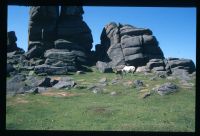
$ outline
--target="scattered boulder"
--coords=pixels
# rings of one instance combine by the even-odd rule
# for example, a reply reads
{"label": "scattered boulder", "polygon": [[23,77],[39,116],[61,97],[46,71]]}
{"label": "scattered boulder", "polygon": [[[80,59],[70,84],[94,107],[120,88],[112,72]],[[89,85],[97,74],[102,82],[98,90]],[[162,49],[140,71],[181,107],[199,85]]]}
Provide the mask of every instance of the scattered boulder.
{"label": "scattered boulder", "polygon": [[146,92],[142,94],[141,98],[145,99],[146,98],[150,96],[152,94],[150,92]]}
{"label": "scattered boulder", "polygon": [[87,88],[87,90],[91,90],[97,87],[96,85],[92,84],[93,85],[89,85]]}
{"label": "scattered boulder", "polygon": [[109,64],[109,63],[98,61],[96,64],[97,69],[102,73],[112,72],[112,68]]}
{"label": "scattered boulder", "polygon": [[57,89],[61,89],[66,88],[68,89],[73,87],[75,84],[75,82],[73,81],[60,81],[54,85],[53,88]]}
{"label": "scattered boulder", "polygon": [[97,94],[98,93],[102,93],[103,91],[103,87],[105,86],[101,84],[90,84],[92,85],[88,85],[87,90],[93,91],[92,92]]}
{"label": "scattered boulder", "polygon": [[77,75],[84,74],[86,73],[82,71],[76,71],[76,73]]}
{"label": "scattered boulder", "polygon": [[154,88],[154,92],[155,91],[160,95],[165,95],[179,91],[177,90],[178,88],[178,86],[172,83],[168,82],[164,84],[163,84],[156,88]]}
{"label": "scattered boulder", "polygon": [[[53,85],[53,88],[57,89],[61,89],[65,88],[69,89],[75,86],[76,84],[73,80],[72,78],[68,77],[61,77],[57,79],[53,79],[50,81],[55,80],[57,80],[53,82],[56,84]],[[56,83],[54,82],[58,82]]]}
{"label": "scattered boulder", "polygon": [[142,73],[146,72],[150,72],[150,69],[145,66],[139,66],[141,67],[137,67],[136,72],[137,73],[143,72]]}
{"label": "scattered boulder", "polygon": [[25,75],[17,74],[19,75],[14,75],[16,76],[12,77],[6,81],[6,90],[8,94],[12,93],[10,94],[15,94],[20,93],[24,91],[23,89],[26,89],[25,85],[26,86],[27,86],[25,82],[24,81],[26,80],[26,76]]}
{"label": "scattered boulder", "polygon": [[143,82],[140,80],[136,80],[133,82],[134,84],[137,88],[140,87],[144,86]]}

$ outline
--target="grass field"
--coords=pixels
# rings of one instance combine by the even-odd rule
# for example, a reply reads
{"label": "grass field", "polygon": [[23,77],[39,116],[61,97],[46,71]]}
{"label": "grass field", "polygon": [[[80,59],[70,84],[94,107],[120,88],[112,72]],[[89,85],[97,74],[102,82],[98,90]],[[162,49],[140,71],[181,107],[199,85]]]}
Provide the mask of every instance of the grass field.
{"label": "grass field", "polygon": [[[69,75],[82,87],[81,89],[75,88],[68,90],[55,90],[51,89],[43,94],[28,94],[12,96],[7,96],[6,107],[6,128],[9,130],[91,130],[131,131],[154,131],[195,132],[195,86],[189,89],[181,86],[178,79],[170,80],[179,86],[179,91],[173,94],[162,96],[152,92],[151,96],[144,99],[140,97],[142,94],[139,90],[150,90],[157,85],[167,82],[167,79],[158,78],[157,80],[149,80],[151,76],[146,76],[142,74],[127,75],[123,78],[123,82],[138,79],[143,81],[145,85],[143,88],[139,89],[129,86],[125,86],[121,83],[112,85],[110,83],[112,79],[116,78],[116,75],[112,73],[104,74],[96,72],[90,72],[80,75]],[[93,83],[97,83],[103,77],[108,78],[108,85],[104,87],[103,93],[97,94],[93,93],[85,87]],[[109,94],[113,91],[117,92],[116,97]],[[195,83],[195,78],[190,82]]]}

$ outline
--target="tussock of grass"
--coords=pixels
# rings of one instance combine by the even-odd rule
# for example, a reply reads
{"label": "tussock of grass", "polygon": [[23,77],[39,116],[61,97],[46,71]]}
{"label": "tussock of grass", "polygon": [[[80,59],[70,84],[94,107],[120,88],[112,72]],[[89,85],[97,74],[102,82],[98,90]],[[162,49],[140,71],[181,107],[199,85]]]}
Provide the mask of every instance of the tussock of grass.
{"label": "tussock of grass", "polygon": [[[189,89],[180,87],[178,92],[164,96],[160,96],[151,90],[156,86],[168,82],[166,79],[159,79],[151,81],[149,76],[141,74],[128,75],[124,77],[120,83],[112,85],[110,82],[117,76],[113,73],[103,74],[96,72],[90,72],[80,75],[70,75],[79,85],[84,87],[80,89],[79,87],[68,90],[51,90],[43,94],[31,95],[33,94],[19,95],[13,97],[9,96],[7,98],[6,113],[6,128],[10,130],[14,129],[21,130],[91,130],[136,131],[195,131],[195,86]],[[98,82],[102,77],[106,77],[109,82],[101,94],[95,94],[86,88],[87,85],[94,84]],[[143,80],[144,87],[138,88],[132,86],[128,87],[123,86],[123,82],[137,80]],[[140,95],[150,91],[152,95],[142,100]],[[179,80],[175,79],[172,82],[180,86]],[[114,91],[118,94],[113,97],[109,94]],[[195,83],[195,79],[190,82]]]}

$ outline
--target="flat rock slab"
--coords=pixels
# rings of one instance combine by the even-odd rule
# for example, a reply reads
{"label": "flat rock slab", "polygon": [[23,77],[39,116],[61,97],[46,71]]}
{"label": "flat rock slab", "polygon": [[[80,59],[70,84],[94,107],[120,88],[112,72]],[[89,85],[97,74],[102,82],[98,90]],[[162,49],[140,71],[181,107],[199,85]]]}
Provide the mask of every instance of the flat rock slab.
{"label": "flat rock slab", "polygon": [[160,87],[155,88],[155,91],[160,95],[165,95],[179,91],[177,90],[178,88],[178,86],[172,83],[168,82],[169,83],[166,83],[162,85],[158,86]]}
{"label": "flat rock slab", "polygon": [[73,81],[59,81],[58,83],[53,86],[53,88],[58,89],[68,88],[72,88],[75,84],[75,82]]}
{"label": "flat rock slab", "polygon": [[135,80],[134,83],[135,86],[138,87],[142,87],[144,85],[142,81],[140,80]]}
{"label": "flat rock slab", "polygon": [[36,74],[43,73],[47,73],[49,75],[63,75],[67,74],[67,70],[68,71],[66,67],[56,67],[48,65],[38,65],[40,66],[35,66],[35,69],[34,70]]}

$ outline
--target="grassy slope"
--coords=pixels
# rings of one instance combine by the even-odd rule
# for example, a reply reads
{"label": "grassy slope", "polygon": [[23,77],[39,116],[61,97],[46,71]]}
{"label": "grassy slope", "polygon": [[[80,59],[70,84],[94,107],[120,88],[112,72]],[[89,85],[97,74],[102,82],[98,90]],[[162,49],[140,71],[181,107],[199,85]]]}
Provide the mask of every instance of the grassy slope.
{"label": "grassy slope", "polygon": [[[165,96],[159,96],[158,94],[154,94],[145,99],[141,99],[137,89],[130,87],[125,87],[121,84],[111,85],[106,86],[103,94],[95,94],[86,89],[54,90],[51,92],[65,91],[81,95],[66,97],[46,96],[38,94],[36,95],[27,95],[7,96],[6,115],[6,125],[7,129],[36,130],[89,130],[107,130],[154,131],[194,131],[195,127],[195,87],[188,89],[180,88],[179,92]],[[116,76],[113,74],[101,74],[97,72],[93,72],[82,75],[71,75],[79,85],[87,85],[91,83],[96,83],[103,77],[107,77],[109,82]],[[144,83],[150,87],[143,87],[149,90],[157,85],[166,82],[166,79],[161,79],[154,81],[150,81],[148,77],[141,74],[134,74],[133,76],[127,75],[123,80],[125,81],[137,79],[141,79]],[[116,96],[112,96],[108,93],[115,91],[120,94]],[[179,85],[181,84],[176,80],[171,81]]]}

